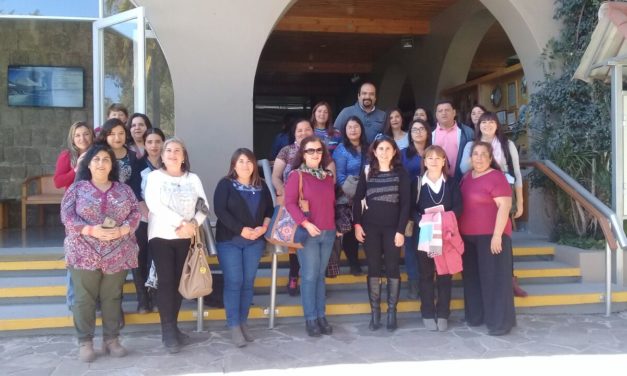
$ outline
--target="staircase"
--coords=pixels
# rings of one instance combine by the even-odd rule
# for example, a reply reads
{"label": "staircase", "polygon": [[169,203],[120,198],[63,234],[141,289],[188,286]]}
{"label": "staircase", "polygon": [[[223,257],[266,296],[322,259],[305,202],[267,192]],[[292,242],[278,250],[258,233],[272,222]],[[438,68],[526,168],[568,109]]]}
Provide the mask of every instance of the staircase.
{"label": "staircase", "polygon": [[[69,333],[73,331],[72,317],[65,303],[65,269],[62,247],[56,246],[46,247],[38,246],[29,248],[0,248],[0,333],[9,334],[27,330],[41,330],[60,329]],[[573,257],[573,251],[523,233],[515,233],[514,239],[515,273],[521,285],[530,295],[525,298],[516,298],[515,303],[518,313],[532,312],[536,313],[603,312],[603,295],[604,287],[602,282],[588,282],[582,271],[578,257]],[[368,314],[370,310],[367,297],[365,276],[353,276],[349,274],[345,258],[342,254],[342,274],[335,278],[327,278],[327,312],[328,316]],[[280,324],[282,318],[291,317],[295,319],[302,317],[300,297],[291,297],[286,293],[287,275],[287,255],[279,255],[276,323]],[[270,256],[265,256],[262,261],[255,284],[255,297],[249,318],[262,320],[267,319],[265,309],[269,306],[270,274]],[[127,326],[159,323],[158,313],[140,315],[136,313],[135,289],[130,274],[124,288],[123,305]],[[418,312],[420,305],[419,301],[407,299],[407,290],[403,284],[398,311],[407,313]],[[451,306],[454,311],[463,309],[463,294],[460,274],[454,277],[453,297]],[[196,321],[196,304],[192,301],[185,301],[180,316],[180,321]],[[613,291],[612,301],[614,310],[627,309],[627,290]],[[206,308],[204,313],[205,319],[223,325],[225,318],[224,309]],[[214,270],[220,270],[216,258],[210,258],[210,264]],[[597,259],[603,260],[603,252],[597,251]],[[407,275],[403,272],[401,279],[406,282]],[[360,258],[365,265],[364,255],[360,251]]]}

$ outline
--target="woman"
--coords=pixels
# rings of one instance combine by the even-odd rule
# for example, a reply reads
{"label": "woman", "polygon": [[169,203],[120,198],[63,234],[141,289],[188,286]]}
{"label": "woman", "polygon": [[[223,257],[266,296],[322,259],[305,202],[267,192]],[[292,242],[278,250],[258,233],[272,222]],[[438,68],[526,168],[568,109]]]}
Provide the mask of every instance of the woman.
{"label": "woman", "polygon": [[149,118],[145,114],[139,113],[134,113],[128,120],[126,124],[128,130],[131,136],[131,140],[129,140],[129,149],[135,152],[138,159],[142,157],[145,151],[144,140],[144,135],[147,129],[151,129],[152,125]]}
{"label": "woman", "polygon": [[157,272],[159,285],[157,297],[162,333],[162,340],[168,353],[176,353],[180,351],[180,347],[188,343],[189,337],[179,330],[177,321],[182,299],[178,287],[190,244],[190,238],[195,235],[197,227],[203,223],[206,217],[206,210],[196,210],[200,200],[207,202],[202,183],[197,175],[190,172],[190,162],[186,148],[181,140],[172,137],[164,143],[161,158],[161,168],[148,174],[145,195],[145,201],[149,210],[148,235],[150,251],[153,257]]}
{"label": "woman", "polygon": [[126,146],[126,142],[129,137],[128,132],[121,120],[113,118],[108,120],[104,123],[96,140],[97,143],[108,145],[114,152],[119,169],[119,181],[130,185],[136,193],[139,199],[140,179],[140,170],[137,161],[136,153],[130,151]]}
{"label": "woman", "polygon": [[386,122],[383,130],[383,134],[395,140],[399,150],[404,149],[408,147],[408,137],[407,133],[403,129],[403,120],[401,110],[397,108],[388,111],[386,118]]}
{"label": "woman", "polygon": [[421,120],[427,123],[428,124],[430,129],[433,130],[434,127],[431,112],[424,107],[417,107],[415,111],[413,116],[413,120]]}
{"label": "woman", "polygon": [[[336,183],[341,194],[337,201],[338,211],[342,210],[350,215],[352,225],[352,214],[353,198],[360,173],[365,163],[368,150],[368,146],[362,122],[357,116],[352,116],[348,118],[346,125],[342,129],[342,142],[337,148],[333,155],[337,171]],[[358,257],[358,243],[355,237],[355,231],[353,225],[350,230],[342,235],[342,247],[346,255],[349,262],[351,275],[360,276],[362,272]],[[338,203],[341,201],[345,201],[345,203]],[[340,205],[348,206],[343,208]]]}
{"label": "woman", "polygon": [[333,127],[331,107],[327,102],[322,101],[317,103],[313,108],[310,120],[311,123],[314,127],[314,134],[322,140],[330,153],[332,155],[339,144],[341,143],[342,139],[341,133]]}
{"label": "woman", "polygon": [[[279,202],[283,202],[284,198],[284,184],[287,180],[287,177],[292,168],[298,154],[302,140],[314,134],[313,128],[310,122],[305,119],[296,119],[292,131],[292,136],[295,141],[281,150],[275,159],[272,174],[272,182]],[[298,280],[300,268],[297,257],[294,253],[290,253],[289,258],[290,268],[287,289],[290,296],[296,296],[298,293]],[[327,154],[322,164],[330,169],[333,161]]]}
{"label": "woman", "polygon": [[260,177],[255,156],[249,149],[241,148],[236,150],[232,156],[228,173],[217,185],[214,195],[214,207],[217,218],[216,235],[218,258],[224,277],[224,302],[228,327],[231,331],[233,343],[239,348],[254,340],[247,326],[249,310],[252,303],[254,283],[259,263],[265,248],[264,236],[273,213],[273,204],[269,189]]}
{"label": "woman", "polygon": [[149,292],[145,285],[152,262],[152,257],[149,252],[148,245],[148,223],[149,211],[145,201],[145,187],[148,174],[154,170],[159,168],[161,162],[160,158],[162,146],[165,141],[165,135],[160,129],[151,127],[147,129],[143,136],[143,144],[145,147],[145,155],[137,162],[140,170],[142,194],[139,206],[142,217],[140,224],[135,234],[139,248],[138,259],[138,267],[133,270],[133,279],[136,289],[138,303],[137,312],[141,314],[149,313],[153,311],[154,307],[153,297]]}
{"label": "woman", "polygon": [[[92,143],[94,138],[93,130],[84,122],[79,121],[72,124],[69,130],[67,138],[67,143],[68,149],[62,151],[57,160],[53,180],[56,188],[64,188],[66,191],[74,181],[81,160]],[[74,290],[69,269],[66,275],[66,304],[71,311],[74,300]]]}
{"label": "woman", "polygon": [[92,362],[96,356],[93,346],[96,320],[96,304],[99,300],[102,313],[104,352],[116,357],[124,357],[128,352],[119,342],[122,288],[129,270],[137,266],[137,246],[134,235],[141,216],[139,212],[136,198],[132,190],[126,185],[118,182],[118,169],[113,152],[106,145],[95,145],[86,152],[77,174],[77,181],[69,187],[63,198],[61,206],[61,219],[66,229],[66,237],[64,243],[66,263],[70,271],[75,291],[75,300],[72,308],[74,324],[80,345],[79,360],[86,362]]}
{"label": "woman", "polygon": [[511,206],[511,189],[504,175],[500,170],[493,156],[492,146],[484,141],[475,142],[471,150],[472,170],[461,179],[460,186],[464,206],[460,221],[460,231],[464,240],[463,273],[465,315],[468,325],[477,326],[485,323],[491,335],[496,336],[508,334],[516,323],[511,273],[512,255],[510,210]]}
{"label": "woman", "polygon": [[[508,139],[496,115],[490,112],[486,112],[480,116],[478,123],[479,127],[476,133],[475,142],[482,141],[491,144],[495,159],[501,171],[505,173],[507,180],[513,187],[514,199],[512,201],[512,213],[514,218],[518,218],[522,216],[523,212],[523,181],[520,166],[518,152],[515,143]],[[468,143],[464,149],[462,160],[460,167],[463,173],[467,172],[470,168],[470,152],[472,144]],[[514,295],[520,297],[525,297],[529,294],[519,286],[517,279],[513,274],[514,266],[512,262],[512,272]]]}
{"label": "woman", "polygon": [[[309,235],[302,248],[297,250],[297,254],[302,270],[301,296],[306,325],[307,335],[317,337],[323,334],[328,335],[332,334],[332,328],[326,320],[325,312],[326,306],[325,275],[329,258],[331,254],[336,232],[335,228],[334,207],[335,197],[334,180],[331,172],[324,168],[324,162],[328,157],[328,152],[321,139],[315,136],[311,136],[302,140],[298,153],[293,162],[293,172],[289,175],[285,189],[285,206],[294,221],[306,229]],[[309,204],[309,213],[305,214],[299,205],[299,188],[302,180],[302,196]]]}
{"label": "woman", "polygon": [[479,119],[483,114],[487,112],[486,108],[479,104],[475,104],[472,108],[471,111],[468,116],[467,121],[467,123],[476,133],[479,129]]}
{"label": "woman", "polygon": [[[418,119],[412,121],[408,135],[408,147],[400,151],[402,163],[410,178],[413,185],[421,174],[425,150],[431,145],[431,129],[426,121]],[[419,283],[419,277],[418,260],[416,256],[416,237],[413,236],[416,232],[416,228],[413,222],[412,235],[405,237],[405,265],[408,277],[408,298],[413,299],[418,299]],[[411,202],[416,202],[415,196]],[[415,191],[416,190],[412,190],[412,197]]]}
{"label": "woman", "polygon": [[404,244],[404,233],[409,218],[410,200],[410,181],[405,170],[402,166],[398,148],[391,138],[384,136],[373,142],[369,154],[370,166],[361,173],[354,200],[357,203],[362,201],[362,205],[353,205],[353,212],[356,239],[364,245],[368,266],[368,290],[371,308],[370,330],[377,330],[380,326],[381,263],[383,258],[387,280],[388,307],[387,316],[387,330],[392,331],[397,328],[396,311],[399,296],[400,280],[400,249]]}
{"label": "woman", "polygon": [[[441,254],[433,257],[427,252],[431,250],[427,247],[425,253],[422,249],[418,251],[418,263],[420,271],[420,289],[421,313],[424,324],[427,329],[434,331],[446,331],[448,327],[448,320],[450,313],[450,305],[452,282],[452,275],[459,270],[450,270],[442,271],[439,267],[436,275],[436,263],[447,259],[450,254],[457,258],[458,265],[461,265],[461,254],[452,247],[449,241],[443,240]],[[423,168],[425,172],[420,181],[419,195],[414,208],[416,224],[419,224],[426,212],[431,212],[441,205],[443,213],[453,213],[454,217],[458,217],[462,211],[462,203],[460,191],[455,179],[448,178],[448,167],[446,163],[446,154],[440,146],[432,145],[425,150],[423,162]],[[452,227],[459,243],[460,241],[456,219]],[[450,219],[443,216],[443,222]]]}
{"label": "woman", "polygon": [[53,180],[56,188],[63,188],[67,189],[74,182],[76,173],[78,169],[80,157],[86,152],[93,142],[94,136],[92,129],[84,122],[79,121],[72,124],[69,130],[67,140],[67,149],[62,151],[57,159],[55,171]]}

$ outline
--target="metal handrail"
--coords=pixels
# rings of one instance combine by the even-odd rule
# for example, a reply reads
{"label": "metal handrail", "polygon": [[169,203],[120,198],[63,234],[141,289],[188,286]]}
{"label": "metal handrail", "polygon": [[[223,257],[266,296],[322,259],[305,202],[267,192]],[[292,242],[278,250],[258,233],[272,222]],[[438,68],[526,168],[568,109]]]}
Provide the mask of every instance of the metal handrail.
{"label": "metal handrail", "polygon": [[[277,279],[278,259],[278,255],[286,252],[285,248],[274,244],[274,252],[272,252],[271,277],[270,296],[270,305],[266,310],[269,317],[269,329],[273,329],[277,312],[276,307],[276,295]],[[268,187],[271,194],[274,206],[277,206],[277,198],[275,189],[272,182],[272,172],[270,162],[266,159],[258,160],[258,165],[263,171],[266,184]]]}
{"label": "metal handrail", "polygon": [[606,293],[605,297],[606,309],[606,316],[609,316],[611,312],[611,250],[616,251],[618,248],[623,249],[627,248],[627,237],[622,226],[618,220],[614,212],[584,187],[550,160],[543,160],[539,161],[521,161],[521,166],[528,167],[533,167],[545,174],[553,182],[597,219],[606,240]]}

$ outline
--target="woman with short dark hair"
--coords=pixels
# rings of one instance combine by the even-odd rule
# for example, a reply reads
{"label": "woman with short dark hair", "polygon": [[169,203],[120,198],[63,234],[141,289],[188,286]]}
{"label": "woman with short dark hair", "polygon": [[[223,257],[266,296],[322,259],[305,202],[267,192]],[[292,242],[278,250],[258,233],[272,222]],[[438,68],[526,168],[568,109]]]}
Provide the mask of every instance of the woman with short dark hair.
{"label": "woman with short dark hair", "polygon": [[127,185],[118,182],[118,168],[113,151],[105,145],[94,145],[86,153],[79,167],[76,182],[69,187],[64,196],[61,205],[61,219],[66,229],[66,237],[64,243],[66,263],[70,271],[75,293],[74,303],[72,308],[74,324],[77,332],[80,347],[79,359],[86,362],[92,362],[96,356],[93,347],[96,319],[96,302],[100,302],[103,329],[104,351],[116,357],[126,356],[127,351],[119,342],[122,288],[129,270],[137,266],[137,247],[134,232],[139,223],[140,215],[135,194]]}

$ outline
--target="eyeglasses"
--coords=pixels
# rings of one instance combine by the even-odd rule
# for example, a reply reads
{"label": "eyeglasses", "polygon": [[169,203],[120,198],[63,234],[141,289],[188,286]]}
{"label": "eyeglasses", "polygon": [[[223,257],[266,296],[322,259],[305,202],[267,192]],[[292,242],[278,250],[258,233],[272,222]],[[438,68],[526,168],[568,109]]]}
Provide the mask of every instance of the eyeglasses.
{"label": "eyeglasses", "polygon": [[425,133],[426,131],[427,130],[423,127],[419,127],[421,128],[413,128],[411,129],[411,133]]}
{"label": "eyeglasses", "polygon": [[314,153],[321,154],[323,154],[323,148],[319,148],[313,149],[315,148],[311,148],[309,149],[305,149],[304,152],[305,153],[309,155],[314,155]]}

